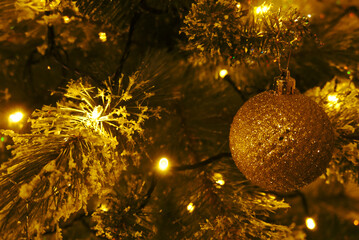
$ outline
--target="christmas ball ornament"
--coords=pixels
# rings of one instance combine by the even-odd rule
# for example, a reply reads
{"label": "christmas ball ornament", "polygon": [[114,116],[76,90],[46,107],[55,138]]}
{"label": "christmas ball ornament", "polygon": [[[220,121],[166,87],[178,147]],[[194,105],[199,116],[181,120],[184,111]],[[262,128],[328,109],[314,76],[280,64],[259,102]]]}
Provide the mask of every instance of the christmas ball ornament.
{"label": "christmas ball ornament", "polygon": [[277,86],[280,91],[267,91],[259,94],[248,100],[239,110],[233,120],[230,131],[230,147],[233,159],[241,172],[253,183],[267,190],[279,192],[287,192],[295,190],[312,182],[324,172],[331,158],[334,142],[334,132],[329,119],[325,112],[313,101],[307,96],[294,92],[294,85],[289,94],[282,90],[283,85]]}

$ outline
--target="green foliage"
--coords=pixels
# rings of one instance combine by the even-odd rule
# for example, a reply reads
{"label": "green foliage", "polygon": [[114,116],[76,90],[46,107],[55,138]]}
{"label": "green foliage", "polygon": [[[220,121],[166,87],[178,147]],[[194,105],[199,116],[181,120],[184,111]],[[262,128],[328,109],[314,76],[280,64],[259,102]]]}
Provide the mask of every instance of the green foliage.
{"label": "green foliage", "polygon": [[307,95],[314,97],[317,102],[322,106],[329,116],[336,131],[336,142],[332,160],[327,170],[326,177],[328,181],[338,180],[342,183],[346,182],[350,180],[359,183],[359,150],[358,146],[359,138],[359,122],[358,118],[359,114],[359,90],[351,80],[338,78],[336,77],[322,88],[316,87],[306,92]]}
{"label": "green foliage", "polygon": [[139,6],[140,0],[113,0],[115,1],[107,0],[100,0],[96,1],[90,0],[77,0],[76,5],[79,9],[81,13],[90,17],[91,20],[103,22],[107,24],[111,24],[115,27],[120,28],[124,28],[128,26],[130,22],[129,22],[139,10]]}
{"label": "green foliage", "polygon": [[147,187],[144,180],[132,174],[125,174],[119,179],[113,189],[105,198],[102,204],[92,216],[92,220],[96,222],[95,230],[97,230],[97,235],[109,239],[151,239],[154,235],[156,229],[150,218],[152,214],[146,213],[146,201],[146,196],[145,192]]}
{"label": "green foliage", "polygon": [[[183,229],[186,239],[290,239],[294,239],[292,236],[292,227],[275,224],[269,220],[270,214],[281,209],[289,208],[289,205],[282,200],[278,199],[273,195],[262,192],[257,188],[250,184],[238,170],[231,159],[215,163],[215,164],[197,175],[192,181],[191,188],[180,192],[192,191],[189,199],[185,196],[179,197],[178,204],[182,212],[183,219],[181,219],[183,225]],[[190,212],[187,206],[191,202],[194,208]]]}
{"label": "green foliage", "polygon": [[187,51],[195,53],[191,60],[195,63],[203,63],[213,58],[215,62],[224,62],[230,64],[249,63],[253,63],[265,56],[276,57],[283,55],[288,55],[289,51],[298,47],[301,43],[304,37],[308,35],[308,19],[300,16],[296,10],[291,10],[282,13],[270,10],[264,13],[257,13],[255,8],[251,7],[247,9],[238,6],[238,2],[234,0],[227,1],[223,0],[216,1],[212,0],[199,0],[197,4],[193,4],[190,12],[186,17],[184,21],[185,26],[181,30],[188,38],[188,44],[184,47]]}
{"label": "green foliage", "polygon": [[[70,82],[62,94],[64,98],[55,107],[45,106],[40,110],[35,111],[30,119],[32,130],[31,134],[18,134],[11,131],[2,132],[12,137],[14,142],[12,149],[13,158],[1,166],[0,187],[2,195],[0,202],[0,228],[3,239],[17,239],[23,234],[28,236],[39,235],[53,227],[61,220],[66,220],[74,213],[82,209],[86,210],[87,201],[95,194],[102,198],[113,186],[116,178],[131,162],[126,159],[131,158],[137,158],[137,152],[131,148],[135,143],[133,139],[135,134],[141,134],[143,122],[158,111],[141,105],[151,94],[146,92],[145,82],[138,79],[141,74],[138,72],[129,78],[125,87],[122,83],[123,78],[120,78],[117,94],[108,84],[106,89],[95,88],[81,80]],[[131,110],[126,110],[131,104],[135,104]],[[143,92],[138,95],[137,91]]]}

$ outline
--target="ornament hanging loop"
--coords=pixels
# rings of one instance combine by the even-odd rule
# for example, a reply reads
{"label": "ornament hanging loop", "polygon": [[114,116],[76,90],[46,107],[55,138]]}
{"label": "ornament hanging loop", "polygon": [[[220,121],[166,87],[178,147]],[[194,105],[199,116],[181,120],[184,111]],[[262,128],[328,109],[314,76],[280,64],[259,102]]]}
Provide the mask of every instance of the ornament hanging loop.
{"label": "ornament hanging loop", "polygon": [[290,77],[290,73],[288,69],[283,69],[280,71],[282,71],[281,75],[275,78],[275,90],[278,95],[286,95],[295,94],[296,92],[295,83],[296,83],[294,78]]}

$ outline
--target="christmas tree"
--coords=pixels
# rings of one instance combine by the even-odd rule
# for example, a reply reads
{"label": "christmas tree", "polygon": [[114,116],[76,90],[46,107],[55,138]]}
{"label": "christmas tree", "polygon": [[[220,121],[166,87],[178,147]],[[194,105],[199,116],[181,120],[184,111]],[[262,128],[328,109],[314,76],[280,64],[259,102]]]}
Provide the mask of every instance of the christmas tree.
{"label": "christmas tree", "polygon": [[1,0],[0,7],[0,114],[0,239],[296,239],[358,239],[359,233],[359,13],[358,0],[275,0],[271,1],[215,0]]}

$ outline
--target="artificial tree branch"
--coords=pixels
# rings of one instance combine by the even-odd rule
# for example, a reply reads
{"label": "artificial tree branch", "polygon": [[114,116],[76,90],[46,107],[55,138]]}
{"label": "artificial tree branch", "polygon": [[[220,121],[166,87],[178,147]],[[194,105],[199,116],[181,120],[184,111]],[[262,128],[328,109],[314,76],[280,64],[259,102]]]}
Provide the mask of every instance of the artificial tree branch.
{"label": "artificial tree branch", "polygon": [[123,70],[124,64],[129,55],[130,49],[130,47],[132,43],[132,39],[136,23],[137,23],[141,15],[141,13],[139,12],[135,12],[133,17],[131,20],[128,35],[126,44],[121,58],[119,63],[119,67],[116,70],[114,75],[113,80],[116,81],[120,78]]}
{"label": "artificial tree branch", "polygon": [[228,84],[229,82],[229,84],[242,99],[242,100],[246,100],[248,99],[240,89],[238,88],[229,75],[227,75],[222,79],[225,80]]}
{"label": "artificial tree branch", "polygon": [[155,174],[153,175],[152,176],[151,184],[147,192],[144,197],[144,199],[139,207],[139,210],[144,208],[147,204],[148,203],[151,196],[157,184],[157,179]]}
{"label": "artificial tree branch", "polygon": [[231,153],[225,152],[226,153],[221,153],[211,157],[205,160],[194,164],[177,166],[173,167],[172,168],[173,171],[182,171],[196,169],[207,165],[219,160],[223,158],[227,158],[231,157]]}

